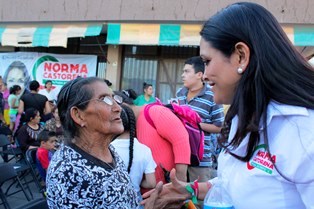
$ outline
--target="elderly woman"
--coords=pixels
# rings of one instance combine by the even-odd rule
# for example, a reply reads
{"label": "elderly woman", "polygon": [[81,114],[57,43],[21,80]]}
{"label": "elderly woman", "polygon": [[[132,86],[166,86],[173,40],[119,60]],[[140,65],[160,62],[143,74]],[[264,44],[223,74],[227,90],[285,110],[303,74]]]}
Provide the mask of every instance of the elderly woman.
{"label": "elderly woman", "polygon": [[50,208],[113,208],[111,209],[122,208],[126,209],[133,208],[137,208],[139,204],[139,198],[132,184],[122,160],[117,154],[112,146],[109,144],[114,136],[123,132],[123,125],[120,117],[121,107],[116,103],[122,99],[117,96],[112,97],[112,93],[104,81],[94,77],[89,78],[78,78],[69,82],[63,86],[59,94],[57,104],[62,125],[68,136],[66,138],[64,143],[54,155],[50,163],[47,174],[47,201]]}

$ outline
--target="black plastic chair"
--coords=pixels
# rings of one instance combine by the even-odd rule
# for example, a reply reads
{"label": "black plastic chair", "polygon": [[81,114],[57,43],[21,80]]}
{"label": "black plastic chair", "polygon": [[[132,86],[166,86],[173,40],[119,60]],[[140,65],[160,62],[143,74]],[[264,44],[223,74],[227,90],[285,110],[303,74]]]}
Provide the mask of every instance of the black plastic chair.
{"label": "black plastic chair", "polygon": [[[0,165],[0,174],[1,172],[0,179],[0,196],[2,200],[2,203],[6,209],[10,209],[10,206],[8,202],[6,197],[7,197],[22,191],[24,194],[27,200],[30,201],[31,199],[26,192],[22,183],[21,182],[19,177],[17,173],[12,164],[8,163],[4,163]],[[11,180],[13,180],[13,183],[18,185],[17,186],[17,187],[21,188],[13,192],[9,193],[12,183],[11,184],[7,189],[6,192],[3,192],[2,187],[5,185],[3,184]]]}
{"label": "black plastic chair", "polygon": [[[0,151],[1,155],[3,156],[3,160],[5,161],[9,161],[13,159],[16,159],[16,161],[20,161],[19,160],[24,158],[24,156],[22,150],[19,148],[13,148],[11,147],[11,143],[6,135],[0,134],[0,147],[2,147],[2,151]],[[4,156],[11,156],[9,155],[13,156],[11,158],[5,159]]]}
{"label": "black plastic chair", "polygon": [[[24,154],[21,150],[20,148],[13,148],[10,146],[11,144],[7,136],[2,134],[0,134],[0,147],[7,148],[2,152],[9,155],[13,155],[12,159],[15,159],[16,163],[11,163],[13,166],[15,170],[19,175],[20,179],[22,179],[24,183],[25,183],[27,188],[30,192],[32,199],[33,195],[28,185],[28,183],[32,182],[34,181],[36,185],[39,189],[40,190],[41,188],[36,177],[32,168],[28,163]],[[27,182],[26,177],[29,175],[27,174],[31,174],[32,180]],[[9,186],[13,186],[13,184]]]}
{"label": "black plastic chair", "polygon": [[36,158],[37,148],[35,148],[27,150],[25,156],[26,154],[26,160],[30,168],[36,184],[39,189],[39,190],[44,196],[45,189],[41,186],[40,181],[42,180],[39,174],[39,172],[37,172]]}
{"label": "black plastic chair", "polygon": [[36,168],[36,160],[37,148],[35,148],[27,150],[25,156],[26,154],[26,158],[27,160],[33,168]]}

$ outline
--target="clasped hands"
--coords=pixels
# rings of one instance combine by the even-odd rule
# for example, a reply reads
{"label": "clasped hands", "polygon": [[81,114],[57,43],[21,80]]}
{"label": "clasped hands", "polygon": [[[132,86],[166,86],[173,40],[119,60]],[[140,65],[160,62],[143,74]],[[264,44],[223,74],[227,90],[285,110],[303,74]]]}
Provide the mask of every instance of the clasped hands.
{"label": "clasped hands", "polygon": [[144,200],[140,204],[145,205],[145,209],[165,209],[163,208],[172,209],[179,209],[185,204],[186,200],[191,199],[191,193],[190,193],[186,190],[187,182],[184,182],[177,179],[175,169],[172,169],[170,175],[171,183],[167,183],[164,186],[162,182],[160,182],[156,185],[155,189],[152,190],[143,194],[142,196]]}

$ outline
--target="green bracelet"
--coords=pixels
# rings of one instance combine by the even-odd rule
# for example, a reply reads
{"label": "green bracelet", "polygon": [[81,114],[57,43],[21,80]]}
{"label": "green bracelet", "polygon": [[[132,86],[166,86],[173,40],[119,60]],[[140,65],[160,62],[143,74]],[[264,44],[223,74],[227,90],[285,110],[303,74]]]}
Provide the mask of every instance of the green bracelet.
{"label": "green bracelet", "polygon": [[194,204],[197,204],[198,200],[197,202],[197,197],[194,190],[191,185],[191,183],[190,183],[186,186],[186,190],[192,194],[192,198],[191,199]]}

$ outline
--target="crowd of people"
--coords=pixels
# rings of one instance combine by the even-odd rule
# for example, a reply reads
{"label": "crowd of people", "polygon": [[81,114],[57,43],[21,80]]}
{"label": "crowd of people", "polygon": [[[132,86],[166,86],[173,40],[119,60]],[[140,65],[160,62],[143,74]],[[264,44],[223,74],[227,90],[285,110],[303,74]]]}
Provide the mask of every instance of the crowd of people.
{"label": "crowd of people", "polygon": [[[120,91],[112,91],[108,86],[108,82],[94,77],[86,78],[79,77],[63,86],[58,95],[57,100],[53,99],[55,94],[51,92],[51,81],[46,82],[45,89],[41,90],[38,82],[34,80],[29,83],[29,92],[21,93],[21,88],[18,84],[11,87],[8,99],[10,120],[10,126],[16,143],[24,153],[31,149],[37,149],[37,164],[38,170],[47,187],[47,200],[50,207],[62,207],[62,205],[70,205],[74,207],[109,208],[145,208],[141,203],[143,193],[155,188],[157,182],[168,183],[170,179],[169,172],[174,167],[177,171],[176,175],[179,180],[186,182],[190,179],[198,179],[188,172],[191,152],[188,133],[181,121],[172,111],[163,106],[155,106],[149,109],[150,117],[155,126],[153,127],[147,120],[144,111],[147,104],[156,102],[151,84],[143,83],[143,90],[144,94],[139,96],[131,89]],[[203,120],[204,124],[211,123],[215,119]],[[20,113],[20,120],[14,125]],[[203,111],[212,111],[210,106],[208,108]],[[204,66],[199,74],[204,74]],[[80,183],[72,179],[82,179]],[[95,192],[86,194],[86,190]],[[201,85],[207,86],[201,80]],[[79,169],[81,172],[72,172]],[[68,194],[75,193],[74,197]],[[114,183],[118,184],[112,189]],[[209,118],[209,112],[205,115]],[[216,113],[221,117],[220,112]],[[118,187],[121,191],[117,192]]]}
{"label": "crowd of people", "polygon": [[[8,124],[22,150],[37,148],[38,169],[46,181],[47,201],[50,208],[143,208],[147,209],[180,208],[192,202],[198,208],[203,208],[205,195],[220,181],[230,197],[234,208],[244,209],[275,208],[313,208],[314,176],[311,172],[314,168],[314,81],[314,69],[295,49],[278,23],[271,13],[258,4],[242,2],[229,5],[207,20],[201,29],[200,56],[188,58],[184,64],[182,76],[183,86],[177,92],[176,96],[178,104],[188,106],[201,117],[200,127],[205,133],[204,154],[199,166],[191,166],[191,150],[188,132],[180,119],[168,108],[162,105],[155,105],[146,110],[148,104],[158,101],[153,95],[153,86],[145,82],[143,86],[143,94],[139,96],[131,89],[112,91],[109,87],[111,83],[95,77],[83,78],[79,77],[66,83],[61,89],[57,97],[51,89],[52,82],[47,80],[44,90],[39,91],[39,83],[35,81],[30,82],[29,93],[23,93],[20,85],[14,85],[8,90],[0,79],[0,87],[4,86],[0,96],[2,100],[0,120],[5,121],[4,109],[7,109]],[[222,104],[229,104],[230,108],[225,116]],[[22,114],[18,128],[15,128],[18,113]],[[150,122],[145,114],[149,114]]]}
{"label": "crowd of people", "polygon": [[[8,90],[6,82],[5,84],[2,78],[0,78],[0,85],[2,88],[2,92],[0,96],[1,100],[1,124],[2,128],[0,134],[7,135],[11,142],[11,147],[19,147],[25,155],[28,150],[34,149],[38,149],[38,167],[43,180],[45,180],[45,173],[52,155],[56,149],[58,144],[62,143],[64,136],[65,136],[60,122],[58,114],[51,114],[51,110],[46,96],[38,93],[40,86],[36,80],[30,82],[28,88],[29,86],[30,91],[24,91],[22,94],[22,87],[19,85],[13,85]],[[48,143],[46,137],[47,134],[49,135],[57,135],[49,141],[51,146],[47,146]],[[2,155],[4,161],[8,161],[8,155]],[[46,150],[50,152],[49,156],[40,150]],[[53,112],[57,112],[55,107]],[[51,81],[47,81],[47,83],[52,83]],[[46,135],[43,133],[48,132]]]}

